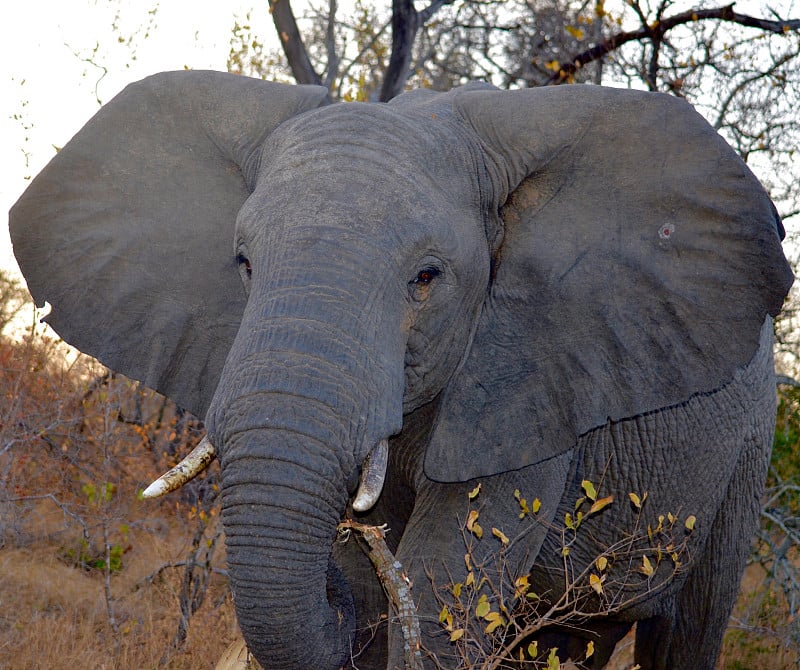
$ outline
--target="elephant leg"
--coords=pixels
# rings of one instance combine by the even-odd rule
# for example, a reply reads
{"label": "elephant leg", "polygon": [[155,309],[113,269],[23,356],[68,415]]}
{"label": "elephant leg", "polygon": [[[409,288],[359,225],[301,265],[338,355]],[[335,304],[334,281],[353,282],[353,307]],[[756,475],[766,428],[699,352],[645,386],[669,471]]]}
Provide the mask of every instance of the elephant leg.
{"label": "elephant leg", "polygon": [[[415,506],[396,554],[411,582],[420,622],[427,667],[437,667],[429,657],[435,656],[440,667],[460,667],[464,660],[439,621],[439,613],[445,603],[457,618],[451,587],[456,583],[465,584],[468,573],[464,554],[470,554],[476,585],[485,576],[480,595],[486,594],[494,612],[498,610],[497,602],[501,591],[507,606],[513,606],[514,578],[529,573],[562,495],[572,459],[572,451],[533,467],[483,479],[479,495],[471,501],[467,495],[476,487],[477,481],[452,484],[443,484],[426,480],[419,488]],[[390,620],[389,633],[389,669],[403,668],[403,640],[400,627]],[[477,595],[464,586],[462,602],[473,596],[468,611],[471,635],[479,643],[489,643],[481,637],[487,622],[476,620],[474,613]],[[520,505],[514,494],[517,488],[529,501],[539,497],[542,507],[536,518],[519,519]],[[483,529],[482,539],[464,529],[470,509],[478,511],[478,523]],[[492,531],[496,528],[510,540],[506,547]]]}
{"label": "elephant leg", "polygon": [[742,451],[722,505],[717,513],[706,547],[689,574],[682,590],[665,609],[667,613],[637,623],[635,659],[643,670],[713,670],[719,654],[728,619],[738,593],[743,569],[751,547],[751,539],[758,523],[763,482],[768,461],[771,431],[764,429],[761,435],[752,436]]}

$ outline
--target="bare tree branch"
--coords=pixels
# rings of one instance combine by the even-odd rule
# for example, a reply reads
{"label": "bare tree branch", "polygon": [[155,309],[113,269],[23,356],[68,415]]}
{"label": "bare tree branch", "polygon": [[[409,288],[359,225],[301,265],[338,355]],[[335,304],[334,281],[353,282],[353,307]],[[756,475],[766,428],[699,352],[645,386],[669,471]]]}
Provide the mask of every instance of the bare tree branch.
{"label": "bare tree branch", "polygon": [[420,12],[415,11],[413,0],[392,0],[392,49],[389,64],[386,71],[380,94],[380,101],[388,101],[403,91],[406,82],[411,73],[411,64],[415,39],[419,28],[432,18],[435,13],[444,6],[452,4],[453,0],[433,0],[430,5]]}
{"label": "bare tree branch", "polygon": [[333,85],[338,74],[339,64],[339,57],[336,50],[335,35],[335,19],[337,8],[337,4],[336,0],[329,0],[329,12],[326,29],[325,42],[328,62],[325,82],[325,86],[330,90]]}
{"label": "bare tree branch", "polygon": [[419,23],[420,26],[428,22],[439,9],[446,5],[452,4],[454,0],[433,0],[430,5],[418,13]]}
{"label": "bare tree branch", "polygon": [[420,24],[418,15],[413,5],[413,0],[392,0],[392,48],[390,60],[384,78],[380,94],[380,101],[388,101],[402,92],[408,77],[415,37]]}
{"label": "bare tree branch", "polygon": [[299,31],[289,0],[270,0],[270,12],[284,51],[293,75],[298,84],[324,85],[320,75],[314,70],[305,45]]}
{"label": "bare tree branch", "polygon": [[366,53],[373,49],[375,45],[389,26],[391,22],[391,20],[383,25],[367,43],[363,47],[355,57],[351,59],[342,72],[339,81],[339,85],[336,92],[337,97],[341,97],[342,92],[342,88],[352,68],[357,64],[361,62]]}
{"label": "bare tree branch", "polygon": [[693,10],[680,13],[649,25],[645,22],[642,27],[634,31],[620,32],[606,39],[589,49],[578,54],[569,62],[562,63],[558,72],[551,77],[547,84],[560,84],[570,80],[584,66],[605,56],[629,42],[651,39],[655,42],[663,40],[666,33],[677,26],[702,21],[713,20],[722,21],[755,28],[774,33],[784,33],[800,29],[800,19],[782,20],[773,20],[763,19],[734,12],[732,4],[723,7]]}

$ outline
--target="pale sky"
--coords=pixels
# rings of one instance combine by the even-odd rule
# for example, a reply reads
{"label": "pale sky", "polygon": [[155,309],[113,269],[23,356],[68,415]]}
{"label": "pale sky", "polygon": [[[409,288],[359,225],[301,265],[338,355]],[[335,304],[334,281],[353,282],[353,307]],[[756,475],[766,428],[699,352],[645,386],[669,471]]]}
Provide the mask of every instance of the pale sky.
{"label": "pale sky", "polygon": [[[230,0],[223,2],[201,2],[188,0],[12,0],[0,12],[0,62],[4,66],[0,80],[0,99],[3,113],[0,122],[0,210],[0,267],[16,270],[7,229],[7,212],[31,180],[55,153],[54,147],[63,146],[99,108],[97,97],[105,103],[129,83],[159,71],[185,68],[225,70],[233,24],[237,15],[242,22],[249,8],[259,15],[250,22],[263,40],[275,40],[266,0]],[[90,59],[109,70],[105,77],[101,68],[84,61]],[[118,31],[111,30],[117,16]]]}
{"label": "pale sky", "polygon": [[[63,146],[99,108],[98,98],[106,103],[128,83],[160,71],[189,68],[225,70],[234,20],[244,21],[248,10],[254,11],[249,22],[260,39],[277,45],[275,33],[267,9],[267,0],[233,0],[209,2],[194,0],[10,0],[0,12],[0,63],[4,64],[0,80],[0,99],[3,113],[0,122],[0,210],[0,267],[17,271],[8,236],[6,212],[59,146]],[[736,7],[758,15],[764,12],[761,2],[742,2]],[[294,0],[295,13],[302,14],[306,1]],[[787,5],[786,12],[792,13],[793,0],[780,0],[777,5]],[[107,68],[106,76],[98,65]]]}

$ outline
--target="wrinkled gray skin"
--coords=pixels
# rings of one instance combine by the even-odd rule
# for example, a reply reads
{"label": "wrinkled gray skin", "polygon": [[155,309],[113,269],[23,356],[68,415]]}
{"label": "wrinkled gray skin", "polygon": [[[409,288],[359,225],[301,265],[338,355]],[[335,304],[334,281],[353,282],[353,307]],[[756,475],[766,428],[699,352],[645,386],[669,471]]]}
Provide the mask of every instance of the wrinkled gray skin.
{"label": "wrinkled gray skin", "polygon": [[[672,541],[687,543],[679,573],[669,581],[669,560],[649,580],[623,558],[613,561],[607,587],[628,575],[622,611],[566,631],[548,630],[540,642],[580,658],[589,639],[596,643],[592,667],[602,667],[616,641],[637,621],[636,660],[644,668],[713,668],[757,517],[775,417],[770,325],[793,279],[780,248],[781,225],[767,196],[735,154],[686,103],[666,96],[582,86],[503,93],[478,84],[445,94],[415,91],[386,105],[352,104],[323,107],[324,89],[286,86],[210,72],[165,73],[132,85],[99,112],[36,179],[11,212],[11,230],[17,256],[35,300],[52,304],[51,324],[72,344],[166,394],[203,417],[221,458],[223,515],[236,611],[249,647],[264,667],[331,670],[355,662],[360,669],[402,666],[402,638],[393,623],[370,640],[366,626],[388,610],[378,582],[356,543],[336,544],[336,525],[347,513],[365,456],[381,439],[390,437],[390,462],[384,494],[363,520],[390,525],[389,542],[414,585],[426,645],[447,668],[455,665],[426,569],[440,586],[465,579],[463,524],[469,506],[466,494],[480,481],[480,521],[487,534],[472,549],[491,574],[499,542],[488,533],[495,526],[514,540],[502,559],[507,579],[529,573],[536,591],[554,598],[564,589],[561,528],[588,478],[615,502],[588,521],[572,545],[568,565],[576,575],[602,551],[668,511],[680,517]],[[543,504],[537,520],[521,519],[514,489]],[[640,525],[627,493],[648,494]],[[681,525],[690,513],[698,519],[691,535]]]}

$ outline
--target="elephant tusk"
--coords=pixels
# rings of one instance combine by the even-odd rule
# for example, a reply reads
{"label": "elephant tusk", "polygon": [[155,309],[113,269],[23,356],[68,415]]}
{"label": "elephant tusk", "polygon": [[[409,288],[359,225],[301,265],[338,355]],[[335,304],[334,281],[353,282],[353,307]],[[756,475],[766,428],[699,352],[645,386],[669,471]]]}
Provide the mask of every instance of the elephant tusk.
{"label": "elephant tusk", "polygon": [[360,484],[352,505],[353,509],[357,512],[366,512],[374,506],[381,493],[384,483],[388,461],[388,439],[383,439],[367,456],[363,465]]}
{"label": "elephant tusk", "polygon": [[215,448],[206,435],[201,441],[183,460],[148,486],[142,493],[142,498],[155,498],[177,489],[187,483],[205,470],[215,457]]}

